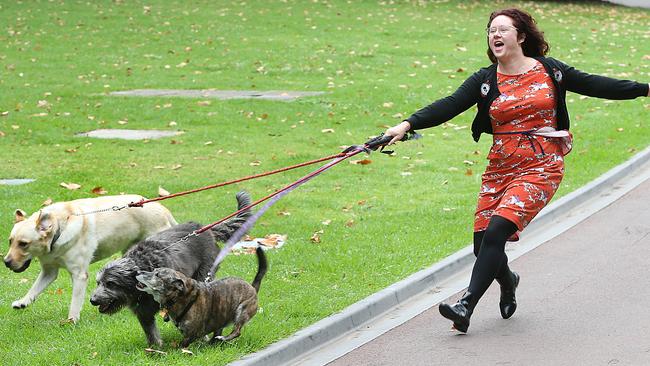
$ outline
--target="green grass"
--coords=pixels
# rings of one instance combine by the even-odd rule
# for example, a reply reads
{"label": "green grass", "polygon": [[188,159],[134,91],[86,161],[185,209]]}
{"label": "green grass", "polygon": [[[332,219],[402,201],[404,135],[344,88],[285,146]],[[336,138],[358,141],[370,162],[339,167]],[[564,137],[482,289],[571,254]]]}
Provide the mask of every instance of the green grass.
{"label": "green grass", "polygon": [[[488,63],[483,28],[492,9],[515,5],[533,12],[551,44],[551,55],[586,71],[642,81],[650,81],[650,12],[594,3],[422,1],[403,2],[291,1],[146,1],[51,1],[3,2],[0,6],[0,115],[1,178],[37,178],[33,184],[0,188],[0,232],[7,238],[12,225],[14,208],[36,211],[47,198],[59,201],[92,196],[89,190],[99,185],[111,194],[134,193],[155,197],[159,185],[173,193],[336,153],[342,145],[358,144],[433,100],[451,92],[472,72]],[[423,131],[424,139],[396,146],[397,157],[373,154],[369,165],[342,164],[294,191],[263,216],[251,233],[256,236],[278,233],[289,235],[284,248],[269,254],[270,270],[262,285],[260,299],[262,310],[234,343],[217,348],[198,341],[190,347],[196,356],[190,357],[169,345],[181,339],[173,325],[160,323],[168,355],[146,355],[144,335],[133,315],[126,311],[108,318],[86,303],[80,324],[61,327],[58,322],[66,317],[71,289],[69,277],[62,269],[60,277],[28,310],[14,311],[10,303],[25,294],[38,273],[38,263],[22,274],[0,271],[1,358],[6,365],[206,364],[222,365],[283,338],[447,256],[470,242],[475,201],[491,137],[473,144],[468,127],[474,114],[472,109],[442,127]],[[567,173],[558,197],[578,188],[648,146],[648,100],[612,102],[569,95],[575,148],[567,158]],[[180,221],[212,222],[234,211],[234,192],[245,188],[257,199],[307,173],[306,169],[163,202]],[[196,99],[107,97],[105,92],[145,88],[327,91],[326,95],[285,102],[234,100],[200,105]],[[76,133],[101,128],[184,130],[180,137],[148,141],[103,140],[74,137]],[[228,257],[219,274],[253,279],[256,261],[249,256]],[[83,188],[70,192],[58,184],[73,181]],[[91,266],[91,279],[106,261]],[[320,244],[309,239],[321,229]]]}

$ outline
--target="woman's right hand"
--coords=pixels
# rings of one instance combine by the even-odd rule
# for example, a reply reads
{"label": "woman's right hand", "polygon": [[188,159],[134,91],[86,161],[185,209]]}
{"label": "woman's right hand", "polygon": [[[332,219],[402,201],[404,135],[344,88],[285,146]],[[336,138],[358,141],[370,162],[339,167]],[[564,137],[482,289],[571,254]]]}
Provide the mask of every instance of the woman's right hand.
{"label": "woman's right hand", "polygon": [[409,130],[410,130],[411,126],[408,121],[402,121],[401,123],[388,129],[384,133],[384,135],[393,136],[393,139],[387,145],[391,145],[398,141],[400,141]]}

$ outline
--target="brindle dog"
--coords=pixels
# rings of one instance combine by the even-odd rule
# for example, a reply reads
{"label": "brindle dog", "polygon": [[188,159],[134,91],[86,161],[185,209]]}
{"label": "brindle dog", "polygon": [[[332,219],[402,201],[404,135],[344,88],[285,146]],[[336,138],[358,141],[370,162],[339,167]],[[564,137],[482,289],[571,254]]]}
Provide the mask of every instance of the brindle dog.
{"label": "brindle dog", "polygon": [[[256,251],[258,259],[258,271],[251,285],[239,278],[229,277],[209,283],[200,282],[188,277],[181,273],[169,268],[158,268],[151,272],[142,271],[136,278],[140,283],[138,289],[152,295],[168,312],[168,314],[183,335],[180,346],[185,349],[195,340],[213,332],[213,336],[210,342],[232,340],[240,335],[242,327],[256,314],[258,307],[258,297],[261,281],[267,270],[267,262],[262,249],[258,247]],[[224,327],[234,323],[233,331],[226,337],[221,336]]]}

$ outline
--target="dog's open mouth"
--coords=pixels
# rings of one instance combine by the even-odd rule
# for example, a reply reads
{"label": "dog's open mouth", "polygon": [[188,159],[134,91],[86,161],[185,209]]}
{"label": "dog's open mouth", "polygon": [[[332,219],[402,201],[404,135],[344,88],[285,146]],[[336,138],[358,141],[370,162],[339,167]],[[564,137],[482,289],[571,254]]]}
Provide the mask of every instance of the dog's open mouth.
{"label": "dog's open mouth", "polygon": [[143,290],[147,287],[141,282],[137,282],[136,284],[136,288],[141,291],[145,291]]}
{"label": "dog's open mouth", "polygon": [[110,303],[107,303],[99,305],[98,310],[100,313],[104,313],[108,312],[111,307],[112,303],[113,302],[108,302]]}

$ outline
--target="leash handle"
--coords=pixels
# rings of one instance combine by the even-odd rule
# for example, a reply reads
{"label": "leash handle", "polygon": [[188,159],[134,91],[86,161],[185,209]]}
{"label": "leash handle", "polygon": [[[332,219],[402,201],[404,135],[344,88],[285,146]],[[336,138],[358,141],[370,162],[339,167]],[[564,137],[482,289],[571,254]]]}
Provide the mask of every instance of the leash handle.
{"label": "leash handle", "polygon": [[[383,151],[383,147],[384,147],[392,140],[394,136],[386,135],[382,133],[378,136],[370,139],[363,145],[367,148],[372,150],[376,150],[381,147],[381,152],[389,154],[394,151]],[[422,137],[421,135],[414,131],[409,131],[399,140],[402,141],[413,140],[418,139]]]}

